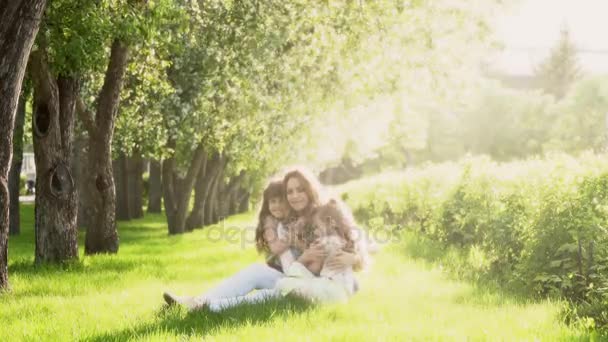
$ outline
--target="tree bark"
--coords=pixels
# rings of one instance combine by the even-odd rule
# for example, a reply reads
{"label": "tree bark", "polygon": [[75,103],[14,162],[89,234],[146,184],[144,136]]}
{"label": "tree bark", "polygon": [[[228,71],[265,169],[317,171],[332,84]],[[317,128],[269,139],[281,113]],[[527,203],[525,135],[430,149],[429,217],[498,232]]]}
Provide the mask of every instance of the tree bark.
{"label": "tree bark", "polygon": [[217,210],[217,195],[220,182],[223,182],[223,173],[225,164],[222,162],[219,169],[217,173],[212,181],[211,187],[207,197],[205,203],[204,225],[208,225],[216,223],[218,215]]}
{"label": "tree bark", "polygon": [[238,208],[238,212],[247,212],[249,209],[249,204],[250,194],[248,190],[244,189],[242,189],[239,194],[239,198],[238,202],[239,204]]}
{"label": "tree bark", "polygon": [[28,95],[27,91],[23,91],[20,97],[14,126],[13,145],[13,156],[11,166],[9,173],[10,213],[9,235],[20,235],[20,213],[19,194],[21,189],[20,179],[22,167],[23,153],[23,139],[25,115],[25,106]]}
{"label": "tree bark", "polygon": [[128,158],[122,153],[120,153],[118,159],[113,162],[113,174],[115,182],[116,200],[116,220],[131,220],[130,209],[130,197],[128,179],[129,181],[128,172]]}
{"label": "tree bark", "polygon": [[[202,144],[199,144],[195,151],[185,178],[181,178],[177,176],[175,168],[175,157],[173,156],[163,161],[162,169],[163,187],[163,198],[168,224],[168,228],[169,234],[181,234],[186,231],[185,226],[190,197],[193,189],[196,178],[205,159],[207,157]],[[168,141],[167,147],[175,149],[175,141]]]}
{"label": "tree bark", "polygon": [[39,50],[32,54],[30,67],[34,86],[34,97],[32,121],[33,137],[36,171],[35,219],[36,250],[35,263],[52,262],[60,262],[78,258],[77,221],[78,195],[72,174],[72,150],[75,113],[75,103],[80,82],[75,78],[65,77],[53,78],[46,60],[46,52]]}
{"label": "tree bark", "polygon": [[129,203],[129,216],[134,219],[143,217],[143,202],[142,204],[143,196],[143,159],[139,151],[135,150],[132,157],[128,158],[127,169],[128,178],[127,178],[129,193],[128,197]]}
{"label": "tree bark", "polygon": [[79,109],[83,122],[89,133],[89,151],[87,175],[87,191],[90,195],[90,223],[87,228],[85,242],[85,254],[108,253],[117,253],[119,245],[119,241],[116,227],[115,212],[116,200],[111,158],[111,148],[115,121],[117,115],[121,91],[128,58],[128,46],[119,39],[115,39],[111,47],[110,60],[106,73],[104,83],[98,97],[97,111],[94,117],[84,106],[81,100],[79,104]]}
{"label": "tree bark", "polygon": [[88,155],[87,150],[87,137],[83,134],[78,134],[74,141],[73,158],[74,167],[73,168],[73,173],[75,176],[75,181],[79,198],[78,203],[77,226],[80,228],[84,228],[88,226],[89,222],[89,217],[87,214],[87,210],[89,207],[88,202],[89,204],[88,194],[86,190],[86,180],[87,158]]}
{"label": "tree bark", "polygon": [[156,160],[152,160],[150,163],[150,170],[148,184],[148,209],[147,209],[149,213],[160,213],[161,211],[162,188],[161,169],[161,165],[160,161]]}
{"label": "tree bark", "polygon": [[219,153],[215,153],[207,163],[207,164],[203,173],[198,175],[197,179],[195,196],[195,200],[192,211],[190,213],[187,220],[187,229],[191,230],[195,228],[203,227],[205,220],[205,202],[213,185],[213,182],[221,166],[222,158]]}
{"label": "tree bark", "polygon": [[220,221],[227,216],[227,209],[226,205],[227,189],[228,185],[223,178],[218,182],[217,186],[216,195],[216,199],[214,203],[213,212],[215,213],[214,217],[216,222]]}
{"label": "tree bark", "polygon": [[236,210],[237,192],[243,179],[245,178],[245,171],[243,170],[236,176],[232,177],[225,190],[224,198],[223,203],[224,207],[223,212],[223,216],[227,216],[235,214]]}
{"label": "tree bark", "polygon": [[8,174],[12,157],[12,149],[14,120],[18,100],[28,58],[34,40],[39,28],[41,18],[46,4],[46,0],[14,0],[10,1],[3,1],[0,7],[0,45],[0,192],[0,289],[5,289],[9,287],[7,262],[8,252],[9,210]]}
{"label": "tree bark", "polygon": [[238,210],[237,200],[238,196],[238,189],[236,189],[230,193],[228,199],[229,202],[228,207],[228,215],[230,216],[236,214]]}

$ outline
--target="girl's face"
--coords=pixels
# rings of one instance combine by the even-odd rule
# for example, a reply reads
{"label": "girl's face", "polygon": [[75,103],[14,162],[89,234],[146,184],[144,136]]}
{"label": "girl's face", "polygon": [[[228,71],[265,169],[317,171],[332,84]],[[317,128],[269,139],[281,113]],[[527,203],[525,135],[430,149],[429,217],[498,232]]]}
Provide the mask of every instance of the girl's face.
{"label": "girl's face", "polygon": [[308,205],[310,200],[305,190],[304,185],[298,177],[291,177],[288,181],[286,191],[287,196],[287,200],[292,209],[299,212],[305,209]]}
{"label": "girl's face", "polygon": [[284,200],[280,197],[274,197],[269,200],[269,210],[272,216],[278,219],[282,219],[285,218],[287,211],[286,205]]}

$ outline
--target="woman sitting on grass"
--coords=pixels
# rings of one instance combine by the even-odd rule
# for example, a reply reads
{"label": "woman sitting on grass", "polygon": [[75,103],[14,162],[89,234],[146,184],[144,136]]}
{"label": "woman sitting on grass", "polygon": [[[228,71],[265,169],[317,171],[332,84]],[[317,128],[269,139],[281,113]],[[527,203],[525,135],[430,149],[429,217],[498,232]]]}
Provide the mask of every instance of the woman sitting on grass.
{"label": "woman sitting on grass", "polygon": [[[301,265],[305,265],[311,273],[318,274],[328,254],[324,245],[318,242],[311,243],[304,251],[280,237],[302,235],[301,228],[310,227],[313,211],[320,206],[318,181],[304,170],[296,169],[286,174],[283,182],[271,182],[264,191],[256,236],[256,244],[259,250],[268,254],[268,265],[254,264],[221,282],[220,284],[204,294],[196,297],[182,297],[164,292],[164,299],[169,304],[177,303],[185,305],[191,309],[196,309],[206,307],[213,311],[217,311],[244,303],[254,303],[280,296],[280,291],[275,288],[277,281],[285,276],[281,271],[287,268],[290,263],[297,260]],[[326,263],[327,267],[339,269],[350,266],[361,266],[365,259],[365,248],[359,248],[358,253],[338,252]],[[363,245],[364,240],[360,239],[359,244]]]}

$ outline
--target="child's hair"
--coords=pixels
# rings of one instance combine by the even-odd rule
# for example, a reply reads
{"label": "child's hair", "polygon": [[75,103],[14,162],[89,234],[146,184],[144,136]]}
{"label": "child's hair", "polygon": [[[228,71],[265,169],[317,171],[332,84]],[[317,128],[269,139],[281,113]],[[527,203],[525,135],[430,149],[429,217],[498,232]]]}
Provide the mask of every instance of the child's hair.
{"label": "child's hair", "polygon": [[355,252],[355,242],[352,233],[352,229],[354,226],[354,222],[346,209],[346,207],[332,198],[327,204],[317,207],[313,214],[313,225],[326,231],[326,235],[337,235],[345,241],[345,245],[344,250],[350,252]]}
{"label": "child's hair", "polygon": [[258,223],[255,234],[256,248],[260,253],[269,253],[270,251],[268,244],[264,237],[264,232],[266,228],[265,223],[266,219],[271,216],[269,205],[270,200],[277,197],[284,201],[285,197],[285,194],[282,180],[273,180],[268,183],[263,193],[263,199],[260,211],[258,217]]}

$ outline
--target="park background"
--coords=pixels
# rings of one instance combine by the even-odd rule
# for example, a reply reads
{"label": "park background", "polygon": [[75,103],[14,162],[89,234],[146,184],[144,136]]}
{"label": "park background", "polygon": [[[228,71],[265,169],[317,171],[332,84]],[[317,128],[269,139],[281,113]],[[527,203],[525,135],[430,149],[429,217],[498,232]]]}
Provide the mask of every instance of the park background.
{"label": "park background", "polygon": [[[608,26],[601,16],[608,8],[600,1],[339,1],[78,1],[48,1],[28,62],[13,127],[8,248],[8,280],[0,297],[1,340],[160,340],[192,338],[478,340],[601,340],[608,324],[608,43],[602,37]],[[321,306],[290,300],[236,308],[218,314],[163,307],[161,293],[169,289],[182,293],[197,294],[250,263],[261,260],[248,236],[253,228],[261,192],[269,178],[296,163],[312,169],[333,195],[344,200],[379,249],[369,270],[360,275],[362,290],[347,305]],[[27,194],[27,180],[35,180],[35,195]]]}

